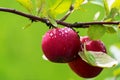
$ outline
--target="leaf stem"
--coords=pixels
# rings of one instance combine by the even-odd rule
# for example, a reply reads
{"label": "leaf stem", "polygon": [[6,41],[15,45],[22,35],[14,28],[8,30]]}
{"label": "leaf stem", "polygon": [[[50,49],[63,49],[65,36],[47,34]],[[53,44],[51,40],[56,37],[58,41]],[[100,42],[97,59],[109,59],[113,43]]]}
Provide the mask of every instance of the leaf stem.
{"label": "leaf stem", "polygon": [[[101,25],[105,24],[110,25],[118,25],[120,22],[78,22],[72,23],[64,22],[64,19],[63,21],[61,20],[56,20],[57,24],[62,25],[67,27],[71,27],[72,29],[72,27],[79,28],[88,28],[90,24],[91,25],[97,25],[95,24]],[[40,17],[29,14],[19,11],[18,11],[14,9],[6,8],[0,7],[0,11],[7,12],[15,14],[28,18],[33,21],[39,21],[44,23],[50,26],[53,26],[47,18],[40,18]]]}

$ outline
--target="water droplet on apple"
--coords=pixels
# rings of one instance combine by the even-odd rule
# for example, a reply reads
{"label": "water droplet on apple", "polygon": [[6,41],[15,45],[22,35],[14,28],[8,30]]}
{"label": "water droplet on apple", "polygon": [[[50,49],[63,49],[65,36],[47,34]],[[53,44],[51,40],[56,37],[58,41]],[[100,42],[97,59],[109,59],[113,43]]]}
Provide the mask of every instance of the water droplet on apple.
{"label": "water droplet on apple", "polygon": [[54,34],[52,33],[48,34],[51,36],[49,37],[53,37]]}
{"label": "water droplet on apple", "polygon": [[67,29],[66,31],[65,29],[65,33],[68,33]]}

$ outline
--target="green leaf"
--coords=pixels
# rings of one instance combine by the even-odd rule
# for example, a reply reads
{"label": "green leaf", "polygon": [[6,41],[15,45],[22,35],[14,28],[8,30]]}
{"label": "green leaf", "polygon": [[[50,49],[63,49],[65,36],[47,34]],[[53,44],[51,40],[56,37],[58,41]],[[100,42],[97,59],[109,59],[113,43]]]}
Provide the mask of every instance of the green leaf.
{"label": "green leaf", "polygon": [[53,26],[57,27],[57,23],[56,22],[55,17],[49,10],[48,12],[48,16],[47,17],[52,24]]}
{"label": "green leaf", "polygon": [[17,2],[18,2],[24,7],[31,13],[32,13],[33,7],[32,1],[30,0],[17,0]]}
{"label": "green leaf", "polygon": [[[84,56],[84,58],[86,58],[84,59],[87,62],[93,65],[95,64],[95,59],[94,56],[88,53],[88,51],[86,50],[86,44],[84,43],[83,57]],[[86,59],[86,60],[85,59]]]}
{"label": "green leaf", "polygon": [[54,5],[50,8],[49,12],[52,16],[56,17],[56,16],[65,12],[68,11],[72,3],[72,0],[56,0],[56,4],[55,2]]}
{"label": "green leaf", "polygon": [[[110,56],[105,53],[101,52],[89,51],[86,52],[88,53],[79,53],[80,56],[84,61],[93,66],[101,67],[102,68],[110,68],[117,65],[119,63],[117,61]],[[85,58],[86,56],[87,58],[87,59]],[[84,58],[83,56],[84,54]],[[92,59],[91,57],[92,55]],[[89,58],[90,59],[88,59],[88,58]]]}
{"label": "green leaf", "polygon": [[107,14],[107,18],[106,16],[105,21],[113,21],[116,15],[117,17],[118,13],[118,9],[114,8],[112,8],[109,14],[108,16]]}
{"label": "green leaf", "polygon": [[106,15],[108,15],[110,11],[109,8],[108,1],[107,0],[103,0],[105,9]]}
{"label": "green leaf", "polygon": [[52,24],[53,26],[57,27],[57,23],[54,18],[49,18],[49,20]]}
{"label": "green leaf", "polygon": [[120,0],[114,0],[113,5],[112,3],[111,9],[114,8],[119,9],[120,11]]}
{"label": "green leaf", "polygon": [[80,5],[86,0],[75,0],[74,7],[75,11],[77,9],[79,9]]}
{"label": "green leaf", "polygon": [[117,32],[118,31],[116,26],[108,26],[107,28],[107,32],[109,33],[113,33],[112,34]]}
{"label": "green leaf", "polygon": [[72,3],[72,0],[55,0],[57,1],[53,4],[54,5],[50,7],[47,12],[47,17],[54,26],[57,26],[57,24],[55,20],[56,16],[65,12],[68,11]]}
{"label": "green leaf", "polygon": [[24,30],[30,27],[33,23],[34,22],[32,22],[28,24],[24,27],[23,28]]}
{"label": "green leaf", "polygon": [[84,53],[86,57],[88,63],[92,65],[95,65],[95,57],[87,51]]}
{"label": "green leaf", "polygon": [[120,0],[115,0],[112,2],[112,6],[111,4],[110,9],[111,11],[107,18],[112,18],[114,20],[115,17],[119,15],[120,11]]}
{"label": "green leaf", "polygon": [[88,35],[91,39],[95,40],[99,39],[104,35],[106,31],[106,27],[105,27],[102,25],[91,25],[88,30]]}
{"label": "green leaf", "polygon": [[45,11],[43,10],[47,10],[45,8],[46,4],[46,0],[36,0],[36,6],[37,16],[41,11],[41,13]]}
{"label": "green leaf", "polygon": [[105,53],[101,52],[97,52],[89,51],[89,53],[93,55],[95,58],[96,62],[96,66],[101,67],[108,67],[106,68],[112,67],[118,64],[118,61],[117,61],[110,56]]}
{"label": "green leaf", "polygon": [[120,21],[120,13],[118,13],[114,18],[115,21]]}

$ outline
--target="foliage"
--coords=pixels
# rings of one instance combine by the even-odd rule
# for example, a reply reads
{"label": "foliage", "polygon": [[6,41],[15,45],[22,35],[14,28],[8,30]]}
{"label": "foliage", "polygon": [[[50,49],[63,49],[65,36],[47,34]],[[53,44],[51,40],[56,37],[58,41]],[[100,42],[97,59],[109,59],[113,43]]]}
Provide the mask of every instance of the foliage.
{"label": "foliage", "polygon": [[[71,14],[77,10],[78,12],[78,10],[82,11],[83,10],[82,7],[83,6],[89,3],[99,5],[97,6],[101,6],[105,9],[105,13],[106,13],[102,20],[103,21],[107,22],[112,21],[116,21],[115,19],[119,14],[119,0],[115,0],[114,2],[112,1],[109,2],[109,0],[87,0],[89,1],[83,0],[58,0],[54,1],[38,0],[33,1],[31,0],[16,0],[31,13],[31,12],[35,12],[33,11],[34,1],[36,4],[35,3],[36,10],[35,8],[36,12],[37,10],[36,15],[42,17],[46,17],[51,22],[53,26],[57,26],[56,19],[58,18],[56,17],[62,14],[65,15],[65,13],[69,12],[71,8],[72,5],[73,7],[72,13],[70,13],[67,17]],[[100,39],[105,33],[106,32],[112,33],[116,33],[118,29],[117,27],[116,29],[114,25],[104,25],[100,24],[102,25],[90,25],[90,28],[88,30],[88,34],[91,38],[92,39]],[[95,19],[97,22],[97,19],[100,15],[101,14],[97,15],[97,12],[96,15],[93,19]],[[97,34],[94,34],[94,30],[95,32]],[[40,16],[41,15],[43,16]]]}

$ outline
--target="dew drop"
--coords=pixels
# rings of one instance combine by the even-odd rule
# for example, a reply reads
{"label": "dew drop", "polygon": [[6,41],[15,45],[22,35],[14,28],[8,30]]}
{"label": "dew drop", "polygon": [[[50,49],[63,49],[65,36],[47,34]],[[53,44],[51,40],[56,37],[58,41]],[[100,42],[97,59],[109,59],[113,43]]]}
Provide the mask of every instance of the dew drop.
{"label": "dew drop", "polygon": [[51,36],[49,37],[53,37],[54,34],[52,32],[49,34]]}
{"label": "dew drop", "polygon": [[65,29],[65,33],[68,33],[67,29],[66,31]]}

